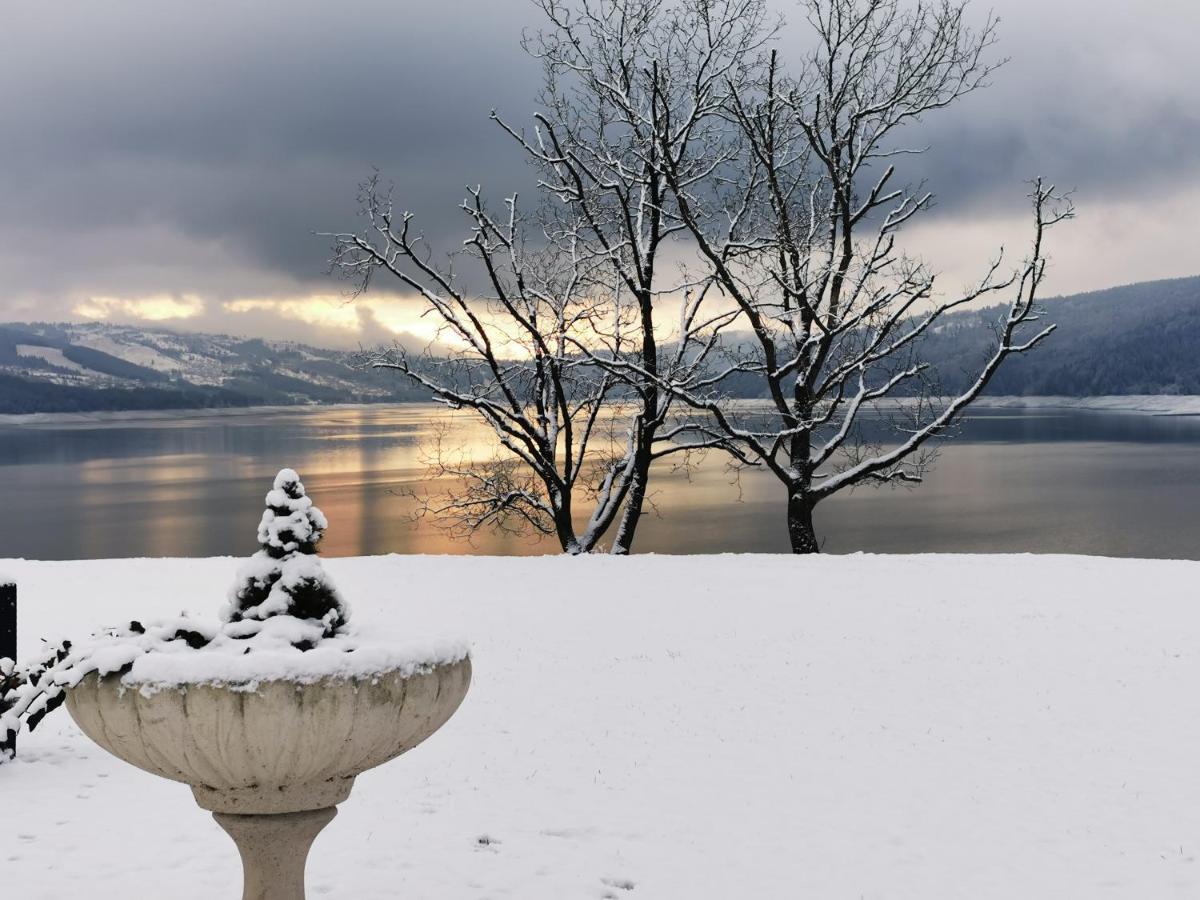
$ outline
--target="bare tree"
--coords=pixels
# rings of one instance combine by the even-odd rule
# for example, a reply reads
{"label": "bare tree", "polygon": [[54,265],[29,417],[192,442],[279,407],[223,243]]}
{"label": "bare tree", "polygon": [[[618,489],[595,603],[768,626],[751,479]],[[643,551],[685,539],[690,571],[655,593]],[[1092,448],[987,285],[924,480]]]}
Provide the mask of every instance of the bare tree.
{"label": "bare tree", "polygon": [[[896,248],[898,231],[931,203],[930,193],[894,186],[896,160],[920,151],[895,143],[897,129],[984,86],[995,65],[985,59],[996,37],[993,18],[975,32],[964,23],[965,0],[934,0],[909,7],[896,0],[805,0],[816,45],[797,80],[785,79],[774,53],[760,72],[728,87],[727,119],[741,146],[738,156],[720,164],[713,177],[698,182],[666,147],[661,156],[674,208],[725,299],[739,310],[751,334],[746,343],[725,347],[725,359],[702,391],[656,379],[661,387],[712,417],[717,431],[777,478],[787,496],[787,528],[793,553],[818,552],[812,511],[824,498],[857,485],[919,481],[931,458],[930,441],[945,434],[1008,357],[1031,350],[1055,329],[1039,325],[1037,300],[1046,269],[1045,230],[1072,215],[1071,203],[1038,179],[1031,194],[1034,222],[1031,252],[1011,275],[1002,275],[1003,252],[973,288],[951,295],[939,292],[929,269]],[[921,340],[952,310],[1008,292],[994,346],[970,387],[957,397],[940,398],[931,367],[920,359]],[[723,399],[719,380],[735,375],[757,379],[769,400],[752,409]]]}
{"label": "bare tree", "polygon": [[[698,301],[705,293],[665,257],[673,236],[685,230],[667,191],[667,166],[682,187],[708,178],[732,153],[721,118],[730,90],[755,63],[771,33],[763,0],[534,0],[545,16],[546,28],[526,37],[525,49],[544,64],[545,82],[531,134],[494,114],[496,121],[515,138],[541,173],[541,187],[567,210],[566,224],[552,235],[557,240],[570,240],[594,277],[594,288],[627,304],[633,316],[618,321],[634,336],[629,354],[593,353],[593,342],[576,340],[577,348],[594,361],[630,361],[634,364],[602,366],[625,385],[637,407],[631,434],[632,459],[626,504],[614,541],[614,553],[629,552],[642,514],[653,461],[678,449],[681,432],[692,432],[690,444],[717,442],[698,425],[669,427],[674,392],[662,390],[661,382],[689,384],[695,377],[715,334],[732,322],[732,316],[700,317]],[[658,309],[663,299],[683,298],[678,331],[669,332]],[[704,346],[691,353],[693,340]],[[665,335],[673,348],[660,346]]]}
{"label": "bare tree", "polygon": [[[361,233],[336,234],[333,267],[367,289],[375,273],[383,271],[420,296],[450,339],[450,358],[414,360],[398,349],[372,358],[373,366],[396,369],[453,407],[473,410],[494,429],[506,454],[488,462],[444,460],[440,468],[464,486],[431,510],[460,535],[485,526],[553,533],[566,552],[590,552],[616,521],[612,552],[629,553],[646,501],[654,461],[728,443],[701,419],[673,416],[674,392],[661,390],[660,381],[695,388],[721,332],[737,318],[736,309],[701,315],[711,278],[696,282],[664,256],[672,236],[685,231],[668,195],[664,152],[675,155],[671,170],[681,185],[705,178],[735,154],[722,118],[729,92],[769,37],[762,0],[537,0],[547,27],[525,39],[525,48],[545,66],[541,107],[529,132],[492,114],[539,169],[542,198],[529,222],[522,222],[513,197],[502,221],[490,216],[477,188],[463,205],[473,228],[465,250],[482,268],[485,291],[474,296],[449,267],[434,266],[405,214],[395,214],[390,196],[371,181],[361,198],[369,226]],[[583,530],[573,527],[575,488],[589,492],[593,510]],[[673,314],[664,318],[659,307],[666,302]]]}
{"label": "bare tree", "polygon": [[[413,229],[410,214],[395,214],[390,191],[383,192],[376,177],[365,184],[360,198],[368,226],[363,232],[335,234],[334,269],[354,280],[359,291],[367,290],[377,272],[385,272],[421,297],[438,324],[442,348],[415,358],[399,347],[370,354],[371,366],[398,371],[452,408],[472,411],[492,428],[505,455],[488,460],[467,459],[439,449],[434,460],[440,472],[458,482],[431,510],[452,534],[466,535],[483,528],[554,535],[565,553],[593,551],[616,516],[628,491],[631,452],[612,453],[608,405],[617,383],[613,377],[572,357],[567,342],[573,332],[605,328],[596,318],[613,309],[582,293],[592,264],[581,260],[572,242],[528,250],[515,197],[507,201],[504,218],[492,217],[477,189],[462,206],[472,225],[464,251],[482,266],[488,290],[477,295],[465,288],[452,265],[436,265]],[[580,532],[575,523],[576,488],[593,484],[591,517]]]}
{"label": "bare tree", "polygon": [[[360,200],[368,225],[362,232],[334,234],[333,268],[365,292],[378,272],[384,272],[421,297],[438,324],[439,343],[415,357],[399,346],[366,354],[369,366],[397,371],[453,409],[471,411],[491,427],[501,451],[483,460],[469,457],[461,446],[440,436],[431,449],[433,474],[451,482],[444,494],[422,506],[451,536],[468,537],[480,529],[554,536],[565,553],[593,552],[630,501],[635,485],[644,488],[640,442],[648,440],[648,462],[726,444],[705,422],[663,417],[650,437],[637,424],[643,408],[628,379],[592,362],[592,352],[615,358],[637,357],[641,316],[618,293],[609,296],[602,287],[606,259],[581,251],[576,226],[563,227],[563,216],[555,215],[556,230],[541,232],[534,247],[526,240],[516,198],[507,199],[503,219],[492,216],[476,189],[461,206],[472,224],[463,252],[482,267],[486,290],[471,292],[452,264],[435,265],[407,213],[395,214],[391,196],[374,177],[364,185]],[[684,292],[678,339],[664,356],[664,368],[684,384],[690,383],[734,315],[728,311],[701,321],[702,292]],[[631,530],[613,550],[628,552]]]}

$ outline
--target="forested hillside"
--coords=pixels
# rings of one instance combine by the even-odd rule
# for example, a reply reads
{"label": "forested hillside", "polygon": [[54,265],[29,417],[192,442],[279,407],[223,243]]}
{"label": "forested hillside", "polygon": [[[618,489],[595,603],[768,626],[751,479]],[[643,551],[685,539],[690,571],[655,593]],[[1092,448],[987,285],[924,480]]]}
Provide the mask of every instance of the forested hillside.
{"label": "forested hillside", "polygon": [[[1142,283],[1046,301],[1042,323],[1057,323],[1058,331],[1032,352],[1006,362],[988,388],[990,395],[1038,396],[1043,395],[1090,396],[1133,394],[1200,394],[1200,277]],[[992,309],[956,315],[926,341],[925,353],[937,363],[944,387],[958,391],[978,372],[978,363],[989,343],[992,325],[1003,315],[1003,309]]]}

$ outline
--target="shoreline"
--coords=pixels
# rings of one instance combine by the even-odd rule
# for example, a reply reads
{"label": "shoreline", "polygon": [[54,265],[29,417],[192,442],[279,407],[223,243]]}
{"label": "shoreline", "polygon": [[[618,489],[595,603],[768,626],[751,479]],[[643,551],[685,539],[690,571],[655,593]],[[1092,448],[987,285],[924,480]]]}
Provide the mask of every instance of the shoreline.
{"label": "shoreline", "polygon": [[1014,396],[981,397],[971,405],[993,409],[1064,409],[1133,413],[1163,416],[1200,416],[1200,395],[1109,395],[1091,397],[1041,396],[1022,397]]}
{"label": "shoreline", "polygon": [[[98,424],[144,421],[176,421],[189,419],[232,418],[268,414],[340,409],[369,409],[398,406],[411,407],[442,407],[434,401],[368,403],[359,402],[149,410],[108,410],[69,412],[44,412],[0,414],[0,426]],[[1053,396],[986,396],[978,399],[971,405],[986,409],[1042,410],[1049,409],[1064,409],[1127,413],[1162,416],[1200,416],[1200,395],[1108,395],[1085,397]],[[746,398],[745,403],[764,402],[758,399]]]}
{"label": "shoreline", "polygon": [[364,403],[358,402],[318,404],[264,405],[237,407],[192,408],[153,410],[114,410],[67,412],[44,412],[9,414],[0,414],[0,426],[80,424],[99,424],[144,421],[175,421],[191,419],[232,418],[293,412],[300,413],[317,410],[350,409],[370,409],[401,405],[414,407],[429,406],[441,406],[431,401],[426,402],[381,403]]}

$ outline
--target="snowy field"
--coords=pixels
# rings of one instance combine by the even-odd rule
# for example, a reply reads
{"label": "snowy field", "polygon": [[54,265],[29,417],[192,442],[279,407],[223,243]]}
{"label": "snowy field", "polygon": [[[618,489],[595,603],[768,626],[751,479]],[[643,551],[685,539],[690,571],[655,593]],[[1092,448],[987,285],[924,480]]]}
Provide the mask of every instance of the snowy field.
{"label": "snowy field", "polygon": [[[408,755],[363,776],[335,822],[317,840],[309,866],[309,897],[729,900],[733,898],[1160,898],[1200,896],[1200,564],[1061,557],[676,557],[504,559],[396,556],[325,561],[354,607],[355,620],[404,636],[468,636],[474,649],[475,681],[463,707],[441,732]],[[0,767],[0,897],[26,900],[237,897],[241,879],[234,844],[194,803],[187,788],[134,770],[88,743],[62,711],[21,741],[18,761]],[[101,625],[189,610],[214,616],[234,575],[235,560],[0,562],[20,583],[22,648]]]}

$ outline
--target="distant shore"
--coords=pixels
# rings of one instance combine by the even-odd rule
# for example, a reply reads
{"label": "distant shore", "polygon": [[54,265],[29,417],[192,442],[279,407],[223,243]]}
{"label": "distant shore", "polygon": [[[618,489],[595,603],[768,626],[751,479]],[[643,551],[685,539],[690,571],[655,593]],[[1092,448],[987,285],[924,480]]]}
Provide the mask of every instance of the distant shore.
{"label": "distant shore", "polygon": [[[134,421],[172,421],[195,418],[229,418],[324,409],[368,409],[386,406],[441,406],[431,401],[389,401],[376,403],[334,403],[147,410],[72,412],[42,412],[0,415],[0,426],[13,426],[46,424],[99,423]],[[1058,396],[1030,397],[1010,396],[982,397],[975,401],[975,406],[992,409],[1046,409],[1061,408],[1171,416],[1200,416],[1200,395],[1118,395],[1114,396],[1080,397]],[[767,402],[760,400],[744,400],[745,403]]]}
{"label": "distant shore", "polygon": [[312,404],[271,405],[153,410],[120,410],[0,414],[0,426],[19,425],[123,422],[128,421],[173,421],[196,418],[232,418],[268,414],[330,409],[368,409],[394,405],[415,406],[438,405],[431,402],[411,402]]}
{"label": "distant shore", "polygon": [[1200,415],[1200,395],[1117,395],[1113,396],[1079,397],[1056,396],[1038,397],[1020,397],[1004,396],[979,398],[974,405],[987,408],[1038,409],[1043,408],[1064,408],[1114,412],[1128,412],[1159,415],[1182,415],[1187,416]]}

